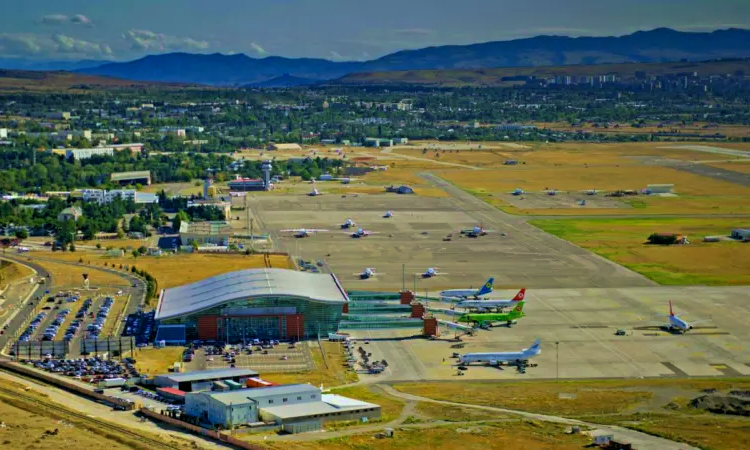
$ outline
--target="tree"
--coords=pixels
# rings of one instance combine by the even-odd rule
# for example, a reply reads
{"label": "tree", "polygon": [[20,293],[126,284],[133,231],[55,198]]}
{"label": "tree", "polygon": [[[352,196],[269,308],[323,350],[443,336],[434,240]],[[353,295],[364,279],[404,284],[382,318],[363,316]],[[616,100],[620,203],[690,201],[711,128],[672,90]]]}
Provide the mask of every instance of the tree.
{"label": "tree", "polygon": [[15,237],[21,240],[27,239],[29,236],[28,232],[24,229],[17,229],[15,233]]}
{"label": "tree", "polygon": [[118,228],[117,233],[117,237],[118,239],[122,239],[126,236],[125,235],[124,231],[120,228]]}
{"label": "tree", "polygon": [[137,249],[138,251],[138,253],[142,255],[147,253],[148,252],[148,248],[145,246],[141,246]]}
{"label": "tree", "polygon": [[191,245],[194,250],[196,250],[200,247],[199,246],[197,241],[193,241],[192,240]]}
{"label": "tree", "polygon": [[74,243],[71,242],[69,246],[69,250],[70,252],[74,252],[76,251],[76,247],[75,247]]}
{"label": "tree", "polygon": [[182,222],[188,222],[190,219],[187,213],[183,210],[179,210],[175,216],[172,221],[172,227],[174,232],[179,232],[180,227]]}
{"label": "tree", "polygon": [[101,243],[97,243],[96,246],[97,249],[101,249],[102,245],[101,247]]}
{"label": "tree", "polygon": [[139,257],[139,252],[137,250],[133,250],[132,253],[133,257],[137,259],[138,255]]}

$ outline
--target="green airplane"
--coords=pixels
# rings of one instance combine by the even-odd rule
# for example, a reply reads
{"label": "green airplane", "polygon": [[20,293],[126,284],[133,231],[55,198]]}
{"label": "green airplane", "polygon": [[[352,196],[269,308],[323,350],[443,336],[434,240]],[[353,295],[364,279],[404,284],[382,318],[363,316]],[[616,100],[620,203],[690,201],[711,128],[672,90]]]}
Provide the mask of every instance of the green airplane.
{"label": "green airplane", "polygon": [[462,322],[473,323],[480,327],[485,327],[494,322],[506,322],[509,327],[515,320],[525,316],[523,309],[525,302],[521,300],[513,310],[505,313],[472,313],[464,314],[458,318],[458,322]]}

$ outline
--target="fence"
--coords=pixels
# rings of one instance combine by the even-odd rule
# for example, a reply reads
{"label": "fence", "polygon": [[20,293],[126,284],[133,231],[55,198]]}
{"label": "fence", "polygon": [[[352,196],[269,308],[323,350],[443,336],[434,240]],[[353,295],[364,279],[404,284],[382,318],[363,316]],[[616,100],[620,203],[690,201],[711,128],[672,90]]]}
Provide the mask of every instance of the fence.
{"label": "fence", "polygon": [[139,411],[146,416],[154,420],[161,421],[184,429],[196,434],[224,443],[240,448],[248,450],[264,450],[264,447],[258,446],[252,444],[232,437],[232,436],[224,434],[218,431],[208,429],[187,423],[183,421],[150,410],[142,407]]}

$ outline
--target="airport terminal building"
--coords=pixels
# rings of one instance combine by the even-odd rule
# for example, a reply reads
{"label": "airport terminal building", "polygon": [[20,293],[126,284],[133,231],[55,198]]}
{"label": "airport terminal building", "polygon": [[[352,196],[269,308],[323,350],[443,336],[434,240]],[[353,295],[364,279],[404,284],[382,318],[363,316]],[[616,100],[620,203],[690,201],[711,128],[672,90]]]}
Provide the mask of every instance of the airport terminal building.
{"label": "airport terminal building", "polygon": [[312,338],[337,331],[348,297],[338,280],[333,274],[309,273],[291,270],[267,268],[242,270],[219,275],[186,285],[161,291],[155,318],[159,324],[156,340],[177,343],[194,340],[222,341],[236,343],[254,339],[275,339],[290,340]]}

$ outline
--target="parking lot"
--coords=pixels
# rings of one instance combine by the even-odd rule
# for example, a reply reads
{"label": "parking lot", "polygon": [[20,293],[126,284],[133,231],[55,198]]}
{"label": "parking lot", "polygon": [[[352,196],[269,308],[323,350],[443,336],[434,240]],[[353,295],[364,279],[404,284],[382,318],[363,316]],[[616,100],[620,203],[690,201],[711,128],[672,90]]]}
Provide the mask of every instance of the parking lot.
{"label": "parking lot", "polygon": [[122,336],[134,336],[136,345],[139,347],[147,346],[153,340],[156,330],[154,316],[155,318],[155,311],[145,312],[139,311],[127,316],[125,325],[123,328]]}
{"label": "parking lot", "polygon": [[288,343],[281,343],[270,348],[264,348],[258,345],[249,346],[253,353],[248,354],[248,346],[239,351],[239,346],[233,346],[237,349],[233,362],[223,354],[231,351],[229,346],[225,347],[220,354],[207,355],[205,347],[198,349],[193,360],[196,364],[195,370],[222,368],[229,367],[233,364],[239,368],[249,368],[257,371],[262,374],[272,372],[292,372],[312,370],[315,366],[310,352],[309,345],[317,345],[317,342],[299,342],[293,346]]}
{"label": "parking lot", "polygon": [[[750,307],[745,300],[750,294],[749,287],[658,287],[660,288],[528,290],[526,298],[525,316],[512,328],[501,326],[479,331],[475,336],[463,336],[460,341],[453,340],[456,333],[441,326],[441,339],[435,341],[413,336],[420,330],[371,330],[351,331],[351,336],[361,342],[369,339],[369,344],[361,345],[373,354],[371,359],[386,359],[390,366],[380,375],[360,375],[366,383],[386,380],[452,379],[457,373],[452,353],[489,352],[513,352],[529,347],[537,337],[541,339],[542,353],[532,361],[539,366],[529,368],[524,375],[513,369],[471,365],[465,373],[464,379],[544,379],[565,378],[741,376],[750,376],[750,332],[746,325],[750,317]],[[675,313],[688,320],[710,319],[684,334],[666,332],[660,325],[665,319],[656,314],[667,314],[669,300],[673,302]],[[616,336],[617,329],[625,329],[625,336]],[[448,305],[430,303],[430,307],[448,307]],[[496,292],[498,297],[512,292]]]}

